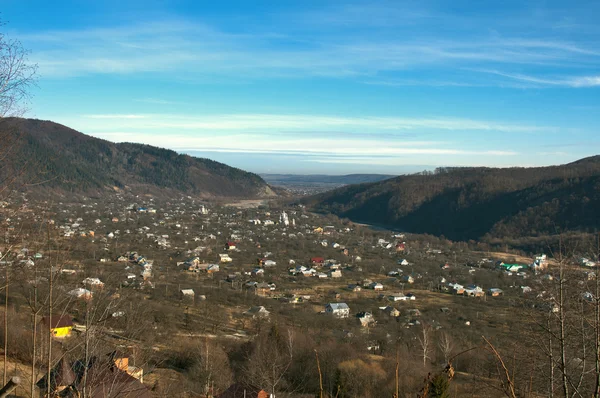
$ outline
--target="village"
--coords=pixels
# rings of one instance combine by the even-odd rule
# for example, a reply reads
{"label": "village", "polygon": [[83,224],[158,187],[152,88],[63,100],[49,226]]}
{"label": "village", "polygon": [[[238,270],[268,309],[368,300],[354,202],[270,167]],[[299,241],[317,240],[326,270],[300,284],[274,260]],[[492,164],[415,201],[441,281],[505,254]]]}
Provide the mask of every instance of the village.
{"label": "village", "polygon": [[[122,192],[105,199],[84,198],[61,202],[30,200],[24,194],[2,204],[0,221],[7,232],[1,250],[2,278],[20,281],[11,291],[6,305],[17,335],[31,329],[31,308],[36,307],[35,324],[42,325],[41,342],[49,331],[57,353],[92,339],[97,350],[106,345],[119,369],[141,384],[140,388],[197,388],[204,394],[226,397],[227,389],[240,387],[234,375],[218,384],[214,375],[193,387],[198,381],[182,382],[181,366],[173,366],[163,359],[178,340],[190,342],[251,341],[271,328],[283,326],[312,335],[321,343],[334,341],[350,346],[358,355],[383,356],[394,352],[399,343],[425,364],[439,362],[451,352],[432,353],[438,345],[422,341],[427,334],[453,340],[453,348],[466,347],[480,335],[496,336],[499,344],[508,332],[520,326],[513,313],[523,308],[542,313],[559,310],[549,290],[557,260],[541,254],[485,252],[462,242],[451,242],[441,238],[373,229],[338,218],[310,213],[301,205],[266,202],[252,207],[203,202],[186,196],[168,200]],[[595,280],[593,255],[584,254],[568,261],[583,280]],[[277,386],[256,380],[257,387],[273,394]],[[42,391],[48,388],[41,372],[36,385]],[[43,294],[52,295],[53,307],[48,307]],[[32,292],[39,296],[39,304],[29,302]],[[477,365],[463,363],[464,372]],[[90,307],[99,313],[90,316]]]}

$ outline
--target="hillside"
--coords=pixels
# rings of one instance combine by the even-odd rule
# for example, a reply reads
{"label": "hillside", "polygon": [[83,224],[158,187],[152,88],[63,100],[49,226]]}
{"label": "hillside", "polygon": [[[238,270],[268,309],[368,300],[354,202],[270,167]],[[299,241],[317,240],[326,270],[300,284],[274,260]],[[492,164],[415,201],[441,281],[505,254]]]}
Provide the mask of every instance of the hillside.
{"label": "hillside", "polygon": [[600,226],[600,155],[565,165],[533,168],[441,168],[434,172],[403,176],[375,183],[347,186],[305,199],[304,203],[316,211],[329,212],[357,221],[391,227],[411,232],[441,235],[454,240],[480,239],[485,237],[510,238],[529,236],[542,236],[571,230],[594,231]]}
{"label": "hillside", "polygon": [[182,155],[170,150],[140,144],[126,143],[118,144],[88,136],[62,125],[53,122],[30,119],[7,118],[0,120],[0,131],[17,138],[15,147],[11,149],[9,158],[0,169],[0,177],[4,178],[17,170],[24,170],[21,180],[31,187],[62,190],[68,192],[87,192],[126,187],[139,189],[143,193],[178,191],[209,197],[223,196],[249,198],[263,196],[273,193],[270,188],[260,176],[215,161]]}

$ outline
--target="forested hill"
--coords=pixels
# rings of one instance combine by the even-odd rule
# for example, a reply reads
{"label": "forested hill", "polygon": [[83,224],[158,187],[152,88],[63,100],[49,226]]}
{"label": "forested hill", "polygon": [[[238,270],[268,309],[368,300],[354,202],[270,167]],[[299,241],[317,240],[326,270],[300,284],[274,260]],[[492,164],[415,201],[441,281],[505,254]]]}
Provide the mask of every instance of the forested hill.
{"label": "forested hill", "polygon": [[397,228],[409,232],[441,235],[454,240],[480,239],[484,237],[513,238],[528,236],[542,236],[564,231],[596,231],[600,226],[600,155],[561,166],[530,168],[443,168],[431,173],[423,173],[398,177],[380,182],[348,186],[304,199],[304,203],[316,211],[329,212],[357,221]]}
{"label": "forested hill", "polygon": [[16,138],[0,171],[2,180],[19,170],[26,170],[20,178],[28,187],[61,190],[68,192],[86,192],[129,187],[144,193],[177,191],[209,197],[222,196],[226,197],[249,198],[273,194],[270,188],[260,176],[212,160],[182,155],[170,150],[140,144],[126,143],[118,144],[88,136],[57,123],[32,119],[7,118],[0,120],[0,131]]}

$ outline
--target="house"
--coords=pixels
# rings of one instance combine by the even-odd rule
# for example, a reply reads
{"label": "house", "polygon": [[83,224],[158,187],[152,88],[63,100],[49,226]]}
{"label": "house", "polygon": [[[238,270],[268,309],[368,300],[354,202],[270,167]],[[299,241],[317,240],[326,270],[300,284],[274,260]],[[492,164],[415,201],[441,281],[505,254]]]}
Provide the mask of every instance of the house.
{"label": "house", "polygon": [[88,300],[92,298],[93,294],[92,292],[86,289],[81,288],[77,288],[68,292],[67,295],[72,296],[76,298],[80,298],[86,300]]}
{"label": "house", "polygon": [[229,250],[234,250],[236,249],[236,245],[235,242],[232,242],[230,241],[226,243],[226,249]]}
{"label": "house", "polygon": [[411,284],[414,283],[414,279],[413,277],[409,275],[406,275],[401,278],[401,279],[403,282]]}
{"label": "house", "polygon": [[70,335],[73,328],[73,322],[71,317],[65,313],[61,315],[55,315],[47,316],[42,319],[42,324],[49,326],[52,336],[56,338],[62,338],[66,337]]}
{"label": "house", "polygon": [[388,300],[393,302],[402,301],[407,301],[409,298],[402,293],[392,293],[388,295]]}
{"label": "house", "polygon": [[360,285],[354,284],[350,284],[349,286],[348,284],[348,289],[354,292],[359,292],[363,289],[362,288]]}
{"label": "house", "polygon": [[256,307],[252,307],[244,313],[245,315],[250,316],[253,318],[268,318],[270,314],[270,312],[263,306],[254,306]]}
{"label": "house", "polygon": [[195,294],[194,290],[192,289],[181,289],[180,292],[180,298],[183,299],[194,300]]}
{"label": "house", "polygon": [[216,398],[272,398],[270,394],[264,390],[260,389],[260,388],[240,383],[233,384],[222,393],[216,396]]}
{"label": "house", "polygon": [[332,278],[340,278],[342,277],[342,273],[340,269],[336,270],[330,271],[329,276]]}
{"label": "house", "polygon": [[448,285],[450,289],[451,289],[453,293],[460,295],[460,294],[464,294],[464,290],[465,290],[463,286],[457,283],[449,283]]}
{"label": "house", "polygon": [[77,273],[77,270],[72,269],[68,269],[64,268],[59,271],[63,274],[72,275],[73,275]]}
{"label": "house", "polygon": [[378,282],[374,282],[368,286],[375,291],[382,291],[384,288],[383,284],[382,284]]}
{"label": "house", "polygon": [[402,260],[398,260],[397,263],[398,265],[407,266],[409,265],[409,262],[405,259],[400,259]]}
{"label": "house", "polygon": [[317,265],[323,265],[325,260],[324,259],[323,257],[314,257],[310,260],[312,264]]}
{"label": "house", "polygon": [[395,308],[391,306],[387,306],[383,308],[383,312],[387,314],[388,316],[392,317],[396,317],[400,316],[400,311]]}
{"label": "house", "polygon": [[533,263],[531,264],[531,268],[535,271],[537,271],[544,270],[548,268],[548,260],[546,255],[544,254],[540,254],[535,257]]}
{"label": "house", "polygon": [[104,287],[104,283],[99,280],[101,279],[89,277],[83,280],[82,283],[87,287],[98,289],[102,289]]}
{"label": "house", "polygon": [[113,351],[107,355],[112,363],[113,363],[121,370],[143,383],[143,368],[129,365],[129,356],[123,353],[117,351]]}
{"label": "house", "polygon": [[276,262],[273,260],[269,259],[262,261],[262,265],[265,267],[271,267],[276,266]]}
{"label": "house", "polygon": [[482,297],[485,295],[483,290],[481,287],[474,285],[468,285],[468,286],[464,288],[464,290],[463,294],[467,296],[474,297]]}
{"label": "house", "polygon": [[230,254],[219,254],[220,262],[223,263],[232,262],[232,258],[228,255]]}
{"label": "house", "polygon": [[580,261],[579,261],[582,266],[591,267],[595,267],[596,265],[597,264],[593,261],[589,259],[585,258],[581,258]]}
{"label": "house", "polygon": [[366,327],[367,327],[375,323],[377,323],[376,322],[371,312],[364,312],[359,312],[356,316],[361,326]]}
{"label": "house", "polygon": [[498,267],[506,271],[511,272],[518,272],[521,268],[525,268],[525,266],[517,264],[513,264],[501,262],[499,264],[498,262]]}
{"label": "house", "polygon": [[488,294],[493,297],[497,297],[503,295],[503,291],[501,289],[497,288],[491,288],[489,289],[488,290]]}
{"label": "house", "polygon": [[406,246],[405,242],[401,242],[403,243],[397,243],[396,246],[396,252],[404,252],[406,250]]}
{"label": "house", "polygon": [[367,343],[366,346],[367,351],[372,352],[381,350],[380,349],[380,344],[376,341],[371,341]]}
{"label": "house", "polygon": [[256,294],[260,296],[266,296],[270,294],[271,292],[271,288],[269,284],[265,282],[260,282],[255,285]]}
{"label": "house", "polygon": [[334,316],[338,318],[348,318],[350,311],[349,306],[345,303],[328,303],[325,307],[325,312]]}
{"label": "house", "polygon": [[[87,363],[83,359],[71,362],[64,358],[60,359],[56,366],[50,371],[50,381],[46,374],[36,384],[41,391],[43,396],[58,396],[72,398],[79,397],[82,390],[88,391],[88,397],[93,398],[149,398],[153,397],[148,389],[139,379],[128,373],[129,369],[128,362],[109,354],[106,358],[92,356]],[[127,371],[123,370],[127,365]]]}

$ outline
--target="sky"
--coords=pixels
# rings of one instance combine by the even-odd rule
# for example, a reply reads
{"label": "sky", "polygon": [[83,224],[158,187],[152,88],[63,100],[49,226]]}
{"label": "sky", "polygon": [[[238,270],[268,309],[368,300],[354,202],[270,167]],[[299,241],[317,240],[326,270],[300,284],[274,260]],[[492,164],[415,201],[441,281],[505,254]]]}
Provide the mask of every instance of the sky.
{"label": "sky", "polygon": [[326,1],[250,1],[118,0],[93,1],[1,0],[2,33],[30,50],[29,61],[37,64],[39,79],[26,116],[59,122],[86,134],[116,142],[139,142],[213,159],[250,171],[261,173],[328,174],[369,173],[401,174],[444,166],[533,166],[565,163],[600,153],[600,2],[596,1]]}

